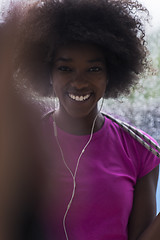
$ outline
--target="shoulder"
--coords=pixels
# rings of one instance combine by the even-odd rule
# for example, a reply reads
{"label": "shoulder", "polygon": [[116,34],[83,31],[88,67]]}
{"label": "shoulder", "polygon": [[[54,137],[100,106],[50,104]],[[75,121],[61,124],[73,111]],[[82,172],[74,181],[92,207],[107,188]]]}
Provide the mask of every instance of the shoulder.
{"label": "shoulder", "polygon": [[109,117],[107,114],[106,119],[107,117],[109,136],[112,140],[112,144],[114,144],[116,150],[120,148],[121,148],[121,151],[125,152],[125,153],[136,167],[137,171],[137,177],[140,178],[144,176],[150,172],[156,167],[159,165],[160,161],[160,149],[156,141],[150,136],[146,133],[126,123],[116,119],[113,117],[109,115]]}
{"label": "shoulder", "polygon": [[[105,115],[106,121],[107,122],[106,126],[109,136],[114,142],[114,143],[118,142],[118,144],[122,144],[124,148],[126,145],[127,149],[130,144],[133,149],[134,147],[138,150],[139,146],[141,149],[141,147],[143,148],[141,144],[139,143],[135,137],[138,134],[133,135],[132,131],[125,125],[126,123],[110,115]],[[141,131],[137,129],[136,128],[137,132],[141,132]]]}
{"label": "shoulder", "polygon": [[137,144],[146,148],[148,148],[148,150],[152,152],[152,147],[154,150],[154,147],[157,151],[160,150],[158,144],[155,139],[145,132],[126,122],[120,120],[110,115],[104,115],[108,122],[108,126],[107,126],[110,131],[110,133],[115,133],[119,136],[127,138],[129,140],[133,141]]}

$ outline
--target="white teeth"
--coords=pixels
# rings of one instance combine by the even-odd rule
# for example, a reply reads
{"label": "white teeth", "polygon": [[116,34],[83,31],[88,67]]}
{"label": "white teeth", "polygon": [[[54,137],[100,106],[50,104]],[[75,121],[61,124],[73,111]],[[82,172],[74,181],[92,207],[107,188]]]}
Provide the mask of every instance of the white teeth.
{"label": "white teeth", "polygon": [[75,99],[76,101],[80,101],[80,97],[78,96],[76,96]]}
{"label": "white teeth", "polygon": [[90,96],[90,94],[88,94],[84,96],[76,96],[72,94],[69,94],[69,97],[74,100],[76,101],[80,101],[79,102],[87,100]]}

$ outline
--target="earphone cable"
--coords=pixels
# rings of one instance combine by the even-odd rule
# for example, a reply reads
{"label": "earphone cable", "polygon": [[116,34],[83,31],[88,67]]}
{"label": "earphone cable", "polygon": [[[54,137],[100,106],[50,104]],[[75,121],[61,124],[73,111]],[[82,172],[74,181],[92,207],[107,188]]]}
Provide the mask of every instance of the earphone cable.
{"label": "earphone cable", "polygon": [[73,181],[73,185],[72,194],[69,203],[68,203],[66,211],[63,218],[63,227],[66,239],[67,240],[69,240],[67,231],[66,226],[66,218],[72,203],[75,195],[76,185],[76,177],[79,165],[80,160],[86,149],[90,143],[92,139],[94,131],[95,124],[99,114],[102,108],[104,102],[104,98],[103,97],[102,102],[100,108],[96,116],[93,121],[90,135],[89,139],[83,148],[78,158],[76,166],[74,173],[73,175],[73,173],[67,164],[65,160],[63,151],[60,144],[58,137],[56,123],[55,114],[53,114],[53,121],[54,133],[56,140],[58,146],[61,153],[62,158],[65,165],[67,169],[71,175]]}
{"label": "earphone cable", "polygon": [[[108,114],[105,114],[103,115],[110,119],[114,122],[116,123],[132,136],[134,138],[155,155],[160,158],[160,146],[159,146],[149,138],[145,135],[139,130],[135,128],[129,124],[120,120],[115,118],[112,116]],[[66,163],[64,157],[64,155],[58,140],[56,124],[54,117],[53,115],[53,123],[55,136],[57,143],[58,146],[60,150],[62,158],[66,167],[70,173],[72,177],[73,181],[73,188],[72,195],[63,219],[63,226],[66,238],[68,240],[68,237],[66,228],[65,223],[67,215],[73,200],[75,194],[76,184],[75,178],[77,173],[79,163],[80,159],[77,160],[78,164],[75,169],[75,171],[74,175]],[[95,118],[93,122],[92,128],[89,140],[88,141],[84,148],[83,148],[79,157],[80,157],[81,159],[82,155],[89,144],[92,138],[93,133],[94,129],[94,125],[98,116],[98,115],[101,110],[103,105],[104,100],[103,98],[102,103],[100,109]],[[54,113],[56,111],[50,110],[46,115],[45,113],[42,117],[42,119],[44,119],[49,115]]]}

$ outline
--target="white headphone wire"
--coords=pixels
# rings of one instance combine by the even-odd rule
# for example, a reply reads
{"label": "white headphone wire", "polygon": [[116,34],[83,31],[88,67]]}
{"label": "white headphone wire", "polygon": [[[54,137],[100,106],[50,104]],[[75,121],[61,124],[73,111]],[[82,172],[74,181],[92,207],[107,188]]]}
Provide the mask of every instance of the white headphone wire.
{"label": "white headphone wire", "polygon": [[86,149],[90,143],[92,139],[94,131],[95,124],[99,114],[102,108],[104,102],[104,98],[103,97],[102,102],[100,108],[96,116],[93,121],[93,122],[89,139],[83,148],[78,158],[76,166],[74,173],[74,174],[68,166],[65,160],[63,151],[59,142],[57,131],[55,115],[53,112],[53,121],[54,133],[57,144],[61,153],[62,159],[66,167],[70,173],[73,181],[73,185],[72,194],[69,203],[68,203],[66,211],[63,218],[63,227],[66,239],[67,240],[69,240],[67,231],[66,226],[66,218],[69,211],[75,195],[76,185],[76,177],[79,165],[80,160]]}
{"label": "white headphone wire", "polygon": [[[134,138],[155,155],[160,158],[160,146],[158,145],[145,135],[137,129],[127,123],[115,118],[112,116],[108,114],[103,114],[108,118],[112,120],[112,121],[116,123],[120,126]],[[65,225],[65,220],[68,212],[72,202],[71,200],[70,203],[68,205],[65,216],[64,215],[63,223],[66,239],[69,240],[68,238],[67,231]],[[48,113],[43,115],[42,118],[43,119],[44,119],[49,115],[54,113],[56,111],[50,110]],[[64,160],[64,163],[66,167],[70,173],[73,179],[75,178],[72,172],[68,167],[68,166]],[[56,123],[53,121],[55,136],[57,138],[57,134]],[[63,152],[60,145],[59,144],[59,140],[57,143],[59,147],[63,160],[64,158]],[[91,140],[90,138],[89,140],[84,148],[86,149]],[[100,109],[97,115],[99,114],[103,105],[104,99],[103,100]],[[74,196],[72,193],[72,201],[74,197]],[[77,173],[78,167],[78,166],[77,166],[76,171]],[[76,187],[76,185],[74,185],[74,190]],[[83,151],[82,149],[83,153],[81,155],[81,157],[85,150]],[[93,128],[94,131],[94,126],[92,126]],[[91,139],[91,135],[90,133],[90,137]],[[55,140],[57,141],[59,139]],[[96,122],[96,117],[95,120]],[[92,131],[91,132],[92,134]]]}

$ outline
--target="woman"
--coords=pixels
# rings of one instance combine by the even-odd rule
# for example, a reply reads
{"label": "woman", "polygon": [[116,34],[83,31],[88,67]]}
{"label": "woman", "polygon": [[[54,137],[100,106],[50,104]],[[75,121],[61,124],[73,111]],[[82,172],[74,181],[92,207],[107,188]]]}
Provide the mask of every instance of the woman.
{"label": "woman", "polygon": [[127,94],[131,88],[136,84],[140,75],[148,70],[147,51],[142,20],[138,17],[137,12],[145,13],[147,11],[136,1],[81,0],[64,0],[58,1],[48,0],[44,2],[40,1],[22,11],[17,40],[17,49],[15,59],[15,75],[16,79],[27,78],[37,87],[40,92],[47,95],[53,90],[55,95],[59,100],[59,107],[56,111],[48,113],[44,120],[44,131],[49,155],[45,161],[45,167],[48,171],[48,183],[45,188],[42,200],[41,218],[46,230],[46,239],[71,240],[101,240],[105,239],[112,240],[158,240],[160,235],[160,216],[156,217],[156,191],[158,172],[159,158],[155,156],[129,134],[107,117],[102,114],[97,104],[101,98],[115,98],[121,94]]}

